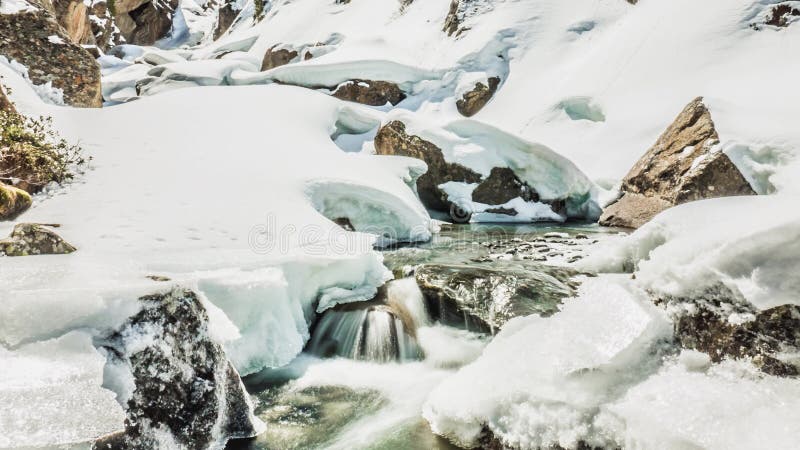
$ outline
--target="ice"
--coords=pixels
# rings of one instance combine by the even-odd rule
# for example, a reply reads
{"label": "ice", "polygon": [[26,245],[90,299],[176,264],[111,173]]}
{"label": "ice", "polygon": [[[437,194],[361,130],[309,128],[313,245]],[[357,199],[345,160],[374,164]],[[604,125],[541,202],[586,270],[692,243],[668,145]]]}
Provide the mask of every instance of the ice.
{"label": "ice", "polygon": [[563,310],[550,318],[531,316],[511,320],[486,348],[480,358],[443,382],[430,395],[422,412],[435,432],[446,436],[462,446],[475,446],[485,425],[506,446],[528,449],[558,445],[572,449],[581,441],[600,446],[609,444],[601,434],[596,433],[593,424],[597,408],[611,399],[626,386],[645,377],[658,362],[656,349],[660,341],[671,336],[671,327],[662,315],[623,280],[605,278],[585,280],[576,299],[565,301]]}
{"label": "ice", "polygon": [[578,264],[582,267],[607,271],[619,271],[635,268],[637,282],[651,290],[671,295],[688,295],[720,282],[743,294],[746,299],[758,308],[764,309],[788,303],[798,304],[797,292],[800,292],[800,279],[794,269],[800,261],[800,213],[795,206],[800,200],[796,195],[782,194],[769,196],[720,198],[689,203],[669,209],[626,238],[612,243]]}
{"label": "ice", "polygon": [[796,447],[800,429],[800,381],[764,375],[745,362],[727,361],[709,368],[691,366],[682,361],[670,362],[656,374],[631,390],[620,400],[604,408],[602,420],[612,432],[619,435],[619,444],[626,448],[671,449],[678,448],[702,448],[711,450],[767,448],[788,450]]}
{"label": "ice", "polygon": [[72,443],[85,443],[105,434],[121,430],[123,426],[124,415],[112,392],[101,388],[105,358],[94,349],[90,335],[82,332],[73,332],[56,339],[29,344],[10,350],[0,347],[0,418],[0,448],[41,447]]}

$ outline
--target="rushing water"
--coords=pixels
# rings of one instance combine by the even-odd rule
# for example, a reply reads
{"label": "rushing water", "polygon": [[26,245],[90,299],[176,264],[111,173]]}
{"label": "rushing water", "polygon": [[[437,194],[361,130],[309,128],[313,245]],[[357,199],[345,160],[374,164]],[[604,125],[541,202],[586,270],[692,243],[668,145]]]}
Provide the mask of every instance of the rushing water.
{"label": "rushing water", "polygon": [[[385,263],[400,279],[389,283],[373,301],[339,306],[324,313],[314,326],[306,351],[287,367],[250,376],[245,381],[256,405],[256,413],[267,425],[267,431],[256,439],[231,442],[228,449],[264,450],[287,449],[452,450],[457,448],[432,433],[420,413],[429,392],[444,379],[479,356],[492,336],[434,322],[414,278],[404,278],[419,264],[465,265],[496,270],[521,270],[546,272],[543,264],[561,265],[582,256],[583,249],[610,234],[595,226],[558,227],[538,226],[466,226],[447,227],[428,244],[384,251]],[[545,294],[534,301],[557,305],[560,301]]]}

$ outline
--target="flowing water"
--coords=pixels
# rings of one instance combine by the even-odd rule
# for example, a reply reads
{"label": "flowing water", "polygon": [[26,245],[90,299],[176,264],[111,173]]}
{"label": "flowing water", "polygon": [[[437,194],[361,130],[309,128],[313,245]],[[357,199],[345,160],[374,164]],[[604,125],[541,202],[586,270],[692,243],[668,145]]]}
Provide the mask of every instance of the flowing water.
{"label": "flowing water", "polygon": [[[228,449],[264,450],[285,449],[451,450],[457,448],[432,432],[420,414],[427,395],[438,383],[478,357],[491,338],[492,332],[477,332],[442,324],[419,288],[413,274],[420,264],[487,269],[499,273],[521,273],[526,271],[547,277],[550,270],[581,258],[587,248],[601,239],[613,238],[609,231],[593,226],[550,227],[546,226],[495,226],[465,225],[447,227],[428,244],[384,250],[385,263],[399,278],[387,284],[372,301],[339,306],[323,313],[312,329],[312,336],[304,352],[290,366],[261,372],[244,379],[256,406],[256,414],[267,424],[267,431],[257,438],[230,442]],[[562,302],[563,293],[546,291],[528,294],[530,304],[520,310],[544,314]],[[488,295],[502,297],[503,287],[499,282]],[[546,305],[537,311],[536,305]]]}

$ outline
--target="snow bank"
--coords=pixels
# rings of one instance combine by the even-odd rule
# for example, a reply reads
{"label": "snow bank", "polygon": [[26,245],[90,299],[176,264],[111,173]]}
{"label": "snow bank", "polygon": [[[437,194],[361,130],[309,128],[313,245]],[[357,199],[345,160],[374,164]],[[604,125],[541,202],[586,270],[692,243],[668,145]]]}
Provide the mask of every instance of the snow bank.
{"label": "snow bank", "polygon": [[797,294],[800,290],[800,280],[795,269],[800,262],[800,213],[796,207],[800,202],[800,197],[788,195],[720,198],[689,203],[669,209],[629,236],[596,251],[578,265],[583,268],[604,271],[636,270],[637,283],[649,289],[669,295],[688,295],[720,282],[742,293],[756,308],[765,309],[787,303],[798,304]]}
{"label": "snow bank", "polygon": [[704,355],[687,355],[685,351],[678,360],[669,363],[656,374],[627,392],[620,400],[604,408],[602,420],[614,434],[619,436],[619,444],[626,448],[671,449],[678,448],[702,448],[711,450],[764,448],[789,450],[796,447],[800,429],[800,384],[798,380],[766,376],[745,362],[727,361],[711,367],[697,367],[692,361]]}
{"label": "snow bank", "polygon": [[576,299],[566,301],[562,311],[549,318],[531,316],[511,320],[487,347],[479,359],[442,383],[430,395],[422,412],[435,432],[451,439],[461,446],[475,446],[485,429],[504,444],[515,448],[532,449],[559,445],[565,448],[575,448],[579,442],[601,447],[614,444],[595,428],[594,420],[599,406],[608,401],[627,386],[647,376],[658,362],[656,347],[661,340],[670,336],[671,327],[658,311],[644,299],[631,293],[624,281],[601,279],[586,279]]}

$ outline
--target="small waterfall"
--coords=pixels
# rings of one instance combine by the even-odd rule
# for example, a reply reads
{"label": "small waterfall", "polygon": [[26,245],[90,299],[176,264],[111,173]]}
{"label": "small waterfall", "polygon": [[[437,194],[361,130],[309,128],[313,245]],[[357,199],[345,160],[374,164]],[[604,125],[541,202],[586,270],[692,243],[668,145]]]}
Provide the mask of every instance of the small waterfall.
{"label": "small waterfall", "polygon": [[336,356],[368,361],[383,362],[419,360],[423,357],[423,353],[416,340],[416,329],[428,323],[423,300],[414,279],[389,282],[372,301],[340,305],[324,313],[314,329],[307,348],[308,352],[319,356],[330,357]]}

